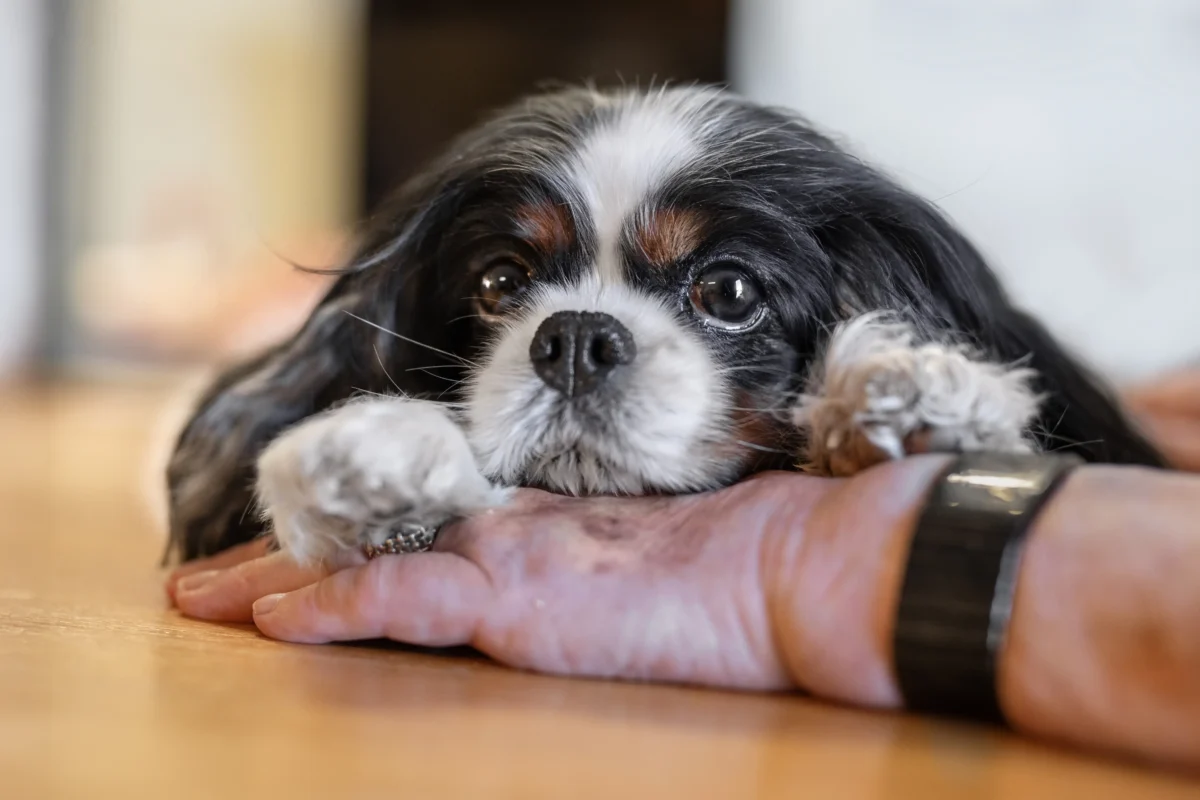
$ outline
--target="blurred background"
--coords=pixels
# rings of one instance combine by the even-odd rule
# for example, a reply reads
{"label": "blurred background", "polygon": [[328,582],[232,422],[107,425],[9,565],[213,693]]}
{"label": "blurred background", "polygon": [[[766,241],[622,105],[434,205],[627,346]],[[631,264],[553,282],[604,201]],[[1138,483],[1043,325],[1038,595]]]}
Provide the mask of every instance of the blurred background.
{"label": "blurred background", "polygon": [[549,80],[610,84],[669,79],[724,82],[755,99],[792,106],[946,210],[989,254],[1017,299],[1116,381],[1143,378],[1200,356],[1200,0],[551,0],[0,0],[0,376],[158,374],[236,357],[289,332],[316,302],[324,282],[289,265],[334,266],[349,226],[450,138],[487,111]]}

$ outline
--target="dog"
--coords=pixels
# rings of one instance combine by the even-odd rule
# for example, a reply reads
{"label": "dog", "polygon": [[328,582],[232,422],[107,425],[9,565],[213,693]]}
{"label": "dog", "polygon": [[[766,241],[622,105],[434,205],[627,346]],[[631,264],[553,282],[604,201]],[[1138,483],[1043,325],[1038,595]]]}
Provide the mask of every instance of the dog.
{"label": "dog", "polygon": [[1033,318],[1014,307],[979,252],[929,203],[906,190],[789,111],[765,107],[718,88],[687,86],[640,91],[569,88],[525,98],[461,137],[369,220],[355,253],[306,323],[291,339],[222,375],[203,397],[179,438],[168,468],[171,545],[182,559],[203,557],[272,530],[282,548],[304,562],[379,543],[404,523],[430,526],[504,504],[514,486],[533,486],[571,495],[699,492],[724,486],[760,470],[788,468],[841,477],[916,452],[1068,450],[1089,461],[1163,466],[1163,458],[1128,420],[1110,393]]}

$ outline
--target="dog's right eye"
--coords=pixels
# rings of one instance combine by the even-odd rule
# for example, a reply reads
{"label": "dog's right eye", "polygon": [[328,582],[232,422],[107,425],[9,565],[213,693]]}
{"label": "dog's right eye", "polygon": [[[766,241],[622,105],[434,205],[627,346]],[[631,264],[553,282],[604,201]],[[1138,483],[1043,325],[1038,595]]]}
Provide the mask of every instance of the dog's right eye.
{"label": "dog's right eye", "polygon": [[691,289],[690,296],[693,307],[705,322],[732,331],[742,331],[754,326],[763,316],[764,310],[762,292],[757,282],[734,262],[715,264],[697,277]]}
{"label": "dog's right eye", "polygon": [[528,270],[517,260],[510,258],[503,258],[495,261],[486,269],[481,279],[478,301],[482,314],[490,316],[499,316],[514,307],[516,296],[528,285],[530,278]]}

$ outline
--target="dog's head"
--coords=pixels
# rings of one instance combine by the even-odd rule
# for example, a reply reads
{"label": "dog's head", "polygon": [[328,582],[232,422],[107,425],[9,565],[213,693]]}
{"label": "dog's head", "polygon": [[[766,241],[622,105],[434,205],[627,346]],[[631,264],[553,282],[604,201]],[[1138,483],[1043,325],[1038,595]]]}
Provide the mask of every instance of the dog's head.
{"label": "dog's head", "polygon": [[[875,309],[898,309],[927,328],[954,330],[1002,359],[1031,356],[1051,384],[1075,381],[1074,402],[1046,404],[1048,416],[1070,407],[1065,436],[1094,440],[1103,426],[1125,431],[1117,413],[1039,327],[1012,309],[980,256],[930,205],[902,189],[796,117],[710,88],[692,87],[643,92],[578,89],[534,97],[507,109],[459,140],[377,214],[344,275],[296,338],[227,376],[211,391],[183,436],[171,469],[173,535],[190,556],[245,538],[253,456],[282,427],[361,390],[402,392],[461,403],[467,429],[484,471],[506,484],[531,484],[572,493],[684,492],[722,485],[757,467],[789,464],[798,446],[785,411],[830,328],[849,315]],[[1122,461],[1119,435],[1112,451],[1084,452],[1091,457]]]}

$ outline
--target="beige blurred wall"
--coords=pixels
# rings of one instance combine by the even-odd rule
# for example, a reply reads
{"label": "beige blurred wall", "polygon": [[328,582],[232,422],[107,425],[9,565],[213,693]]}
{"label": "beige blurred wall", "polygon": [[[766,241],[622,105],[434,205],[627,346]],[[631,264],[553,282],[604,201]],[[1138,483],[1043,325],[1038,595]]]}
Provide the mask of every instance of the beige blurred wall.
{"label": "beige blurred wall", "polygon": [[[280,260],[263,256],[271,250],[312,266],[332,266],[327,248],[314,251],[307,243],[341,232],[358,215],[361,149],[359,110],[364,4],[355,0],[90,0],[74,4],[74,55],[66,215],[72,243],[66,284],[77,350],[109,342],[116,349],[186,349],[251,312],[246,310],[268,304],[272,280],[285,284],[278,294],[291,292]],[[292,325],[290,305],[282,329]]]}
{"label": "beige blurred wall", "polygon": [[74,133],[86,158],[86,211],[82,233],[90,241],[134,241],[169,223],[173,214],[210,219],[215,230],[251,235],[344,224],[355,214],[358,186],[358,52],[362,7],[353,0],[91,0],[82,5],[78,24],[85,49],[78,78],[86,88],[86,126]]}

